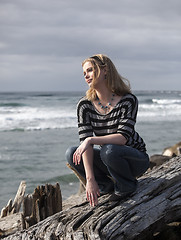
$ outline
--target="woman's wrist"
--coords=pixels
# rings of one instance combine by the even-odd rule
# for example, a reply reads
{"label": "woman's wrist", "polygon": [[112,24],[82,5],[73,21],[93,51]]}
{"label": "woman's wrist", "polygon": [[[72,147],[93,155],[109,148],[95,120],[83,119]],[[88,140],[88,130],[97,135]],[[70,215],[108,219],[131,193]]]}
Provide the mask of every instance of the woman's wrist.
{"label": "woman's wrist", "polygon": [[93,176],[87,176],[86,179],[87,182],[90,182],[95,181],[95,177]]}
{"label": "woman's wrist", "polygon": [[88,144],[91,145],[93,145],[93,138],[91,137],[87,137],[86,139]]}

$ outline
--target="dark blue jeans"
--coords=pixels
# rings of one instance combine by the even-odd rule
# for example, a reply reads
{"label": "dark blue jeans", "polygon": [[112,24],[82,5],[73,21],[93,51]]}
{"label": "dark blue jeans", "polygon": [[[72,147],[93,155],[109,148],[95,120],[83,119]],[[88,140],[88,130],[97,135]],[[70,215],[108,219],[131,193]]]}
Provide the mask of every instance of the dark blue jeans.
{"label": "dark blue jeans", "polygon": [[[109,144],[105,144],[100,149],[94,148],[94,159],[93,163],[94,171],[95,178],[99,186],[100,185],[106,185],[110,183],[113,179],[115,191],[120,193],[131,192],[135,191],[137,187],[137,177],[143,174],[149,167],[149,157],[146,152],[142,152],[134,148],[124,145],[123,146],[119,145]],[[73,155],[77,147],[69,147],[66,152],[66,158],[71,167],[75,169],[82,177],[86,179],[84,167],[82,160],[79,166],[73,163]]]}

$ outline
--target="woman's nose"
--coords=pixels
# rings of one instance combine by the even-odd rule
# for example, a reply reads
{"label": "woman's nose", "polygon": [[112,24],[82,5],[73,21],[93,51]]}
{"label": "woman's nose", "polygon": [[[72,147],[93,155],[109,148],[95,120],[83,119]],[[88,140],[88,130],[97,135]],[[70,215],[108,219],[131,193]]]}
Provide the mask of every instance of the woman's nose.
{"label": "woman's nose", "polygon": [[89,78],[89,73],[86,73],[85,75],[85,79]]}

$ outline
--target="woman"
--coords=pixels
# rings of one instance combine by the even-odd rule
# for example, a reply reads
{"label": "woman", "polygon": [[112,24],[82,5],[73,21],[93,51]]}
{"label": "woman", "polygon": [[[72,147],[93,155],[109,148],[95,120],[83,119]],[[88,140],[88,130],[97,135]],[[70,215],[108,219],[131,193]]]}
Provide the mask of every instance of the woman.
{"label": "woman", "polygon": [[[136,178],[147,170],[149,166],[149,158],[147,154],[144,141],[134,129],[138,106],[137,98],[131,92],[128,81],[119,75],[112,61],[106,55],[98,54],[84,60],[82,64],[84,77],[89,87],[85,97],[80,100],[77,106],[78,125],[80,142],[79,147],[72,147],[67,150],[66,155],[67,160],[73,170],[86,180],[86,196],[92,207],[98,204],[98,196],[114,191],[108,200],[112,201],[119,200],[127,197],[137,189],[137,182]],[[101,148],[94,148],[94,145],[99,145]]]}

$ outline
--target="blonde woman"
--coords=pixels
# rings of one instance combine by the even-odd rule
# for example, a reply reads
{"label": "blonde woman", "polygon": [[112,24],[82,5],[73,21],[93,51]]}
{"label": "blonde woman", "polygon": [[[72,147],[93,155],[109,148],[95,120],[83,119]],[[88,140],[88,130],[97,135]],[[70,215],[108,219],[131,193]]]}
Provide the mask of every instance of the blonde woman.
{"label": "blonde woman", "polygon": [[[71,166],[81,177],[85,179],[86,185],[86,196],[91,206],[97,205],[99,196],[104,194],[111,193],[109,201],[117,201],[126,198],[137,189],[137,182],[136,177],[144,173],[149,168],[149,158],[146,152],[146,147],[144,141],[135,130],[135,126],[138,106],[138,101],[135,95],[131,93],[129,82],[119,75],[116,68],[111,60],[106,55],[98,54],[84,60],[82,64],[84,77],[89,87],[85,97],[81,98],[77,106],[78,128],[79,132],[80,144],[78,147],[71,147],[67,150],[66,155],[67,161]],[[98,144],[99,148],[95,147]]]}

